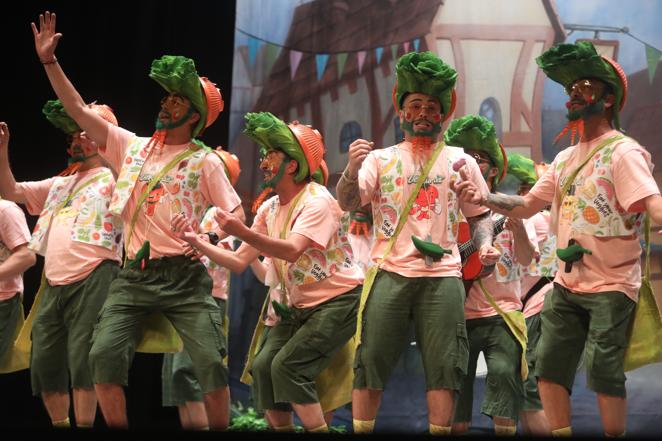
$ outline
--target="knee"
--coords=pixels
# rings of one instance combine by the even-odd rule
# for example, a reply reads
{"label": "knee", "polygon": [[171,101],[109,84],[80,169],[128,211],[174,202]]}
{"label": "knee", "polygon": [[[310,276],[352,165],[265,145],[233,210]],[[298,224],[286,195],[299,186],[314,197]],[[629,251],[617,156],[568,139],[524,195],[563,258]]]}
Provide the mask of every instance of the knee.
{"label": "knee", "polygon": [[519,363],[515,363],[510,360],[498,360],[488,365],[488,381],[493,383],[502,384],[508,384],[512,382],[514,378],[516,378],[518,374]]}
{"label": "knee", "polygon": [[289,366],[288,359],[282,354],[278,353],[273,359],[271,366],[271,372],[272,378],[277,378],[284,379],[291,378],[295,373]]}

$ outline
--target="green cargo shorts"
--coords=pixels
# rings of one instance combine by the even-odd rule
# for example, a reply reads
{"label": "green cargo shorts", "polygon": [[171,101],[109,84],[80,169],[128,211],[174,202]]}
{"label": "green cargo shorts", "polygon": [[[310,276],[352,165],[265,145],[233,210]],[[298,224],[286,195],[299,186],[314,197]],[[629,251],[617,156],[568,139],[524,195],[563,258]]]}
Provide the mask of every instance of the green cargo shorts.
{"label": "green cargo shorts", "polygon": [[68,285],[52,286],[46,283],[33,325],[30,374],[33,394],[38,395],[44,392],[66,392],[70,388],[92,389],[93,385],[88,359],[93,331],[97,316],[108,295],[109,287],[119,272],[119,265],[116,261],[106,260],[98,265],[89,276],[82,280]]}
{"label": "green cargo shorts", "polygon": [[540,313],[526,318],[527,332],[528,337],[526,354],[525,355],[528,367],[528,375],[524,385],[525,398],[522,411],[538,411],[543,409],[537,385],[537,380],[535,376],[536,356],[536,351],[540,340],[541,332],[541,320]]}
{"label": "green cargo shorts", "polygon": [[[191,358],[185,350],[177,353],[167,353],[163,355],[162,374],[162,405],[165,407],[182,405],[191,401],[203,401],[203,394],[194,372]],[[218,298],[213,298],[216,302],[221,310],[221,317],[225,320],[226,300]]]}
{"label": "green cargo shorts", "polygon": [[450,277],[431,277],[409,278],[381,269],[377,274],[363,313],[361,342],[355,355],[354,388],[383,390],[408,341],[410,322],[414,322],[417,345],[421,353],[426,379],[427,390],[446,389],[459,390],[466,372],[469,352],[464,315],[465,290],[460,278]]}
{"label": "green cargo shorts", "polygon": [[211,295],[212,281],[203,264],[181,255],[150,260],[143,270],[124,268],[110,287],[108,298],[99,314],[93,337],[93,344],[90,353],[90,365],[95,383],[128,384],[128,372],[136,348],[142,336],[142,323],[152,312],[160,311],[169,320],[183,341],[184,347],[192,359],[194,373],[204,394],[228,385],[228,371],[223,362],[226,350],[221,311]]}
{"label": "green cargo shorts", "polygon": [[456,406],[454,422],[470,422],[472,418],[473,396],[473,388],[479,353],[483,352],[487,366],[487,374],[485,384],[485,394],[480,412],[490,417],[508,418],[517,421],[522,405],[524,391],[520,373],[522,348],[501,316],[497,315],[489,317],[467,320],[466,324],[469,341],[469,371],[464,381]]}
{"label": "green cargo shorts", "polygon": [[0,361],[4,360],[4,358],[10,351],[14,344],[14,335],[21,311],[20,305],[21,307],[22,296],[17,294],[8,299],[0,301]]}
{"label": "green cargo shorts", "polygon": [[630,322],[634,315],[635,303],[623,293],[614,291],[586,294],[577,294],[555,283],[552,292],[546,296],[543,310],[541,314],[541,338],[538,346],[536,366],[536,376],[561,385],[571,392],[580,357],[583,351],[587,378],[587,387],[597,393],[620,397],[626,397],[625,385],[624,360]]}
{"label": "green cargo shorts", "polygon": [[329,364],[334,356],[356,332],[356,321],[361,290],[360,285],[315,307],[299,309],[295,307],[293,317],[282,320],[268,331],[267,335],[262,340],[262,346],[252,364],[253,387],[256,406],[260,411],[273,409],[288,410],[282,403],[292,403],[303,404],[319,402],[315,382],[316,378]]}

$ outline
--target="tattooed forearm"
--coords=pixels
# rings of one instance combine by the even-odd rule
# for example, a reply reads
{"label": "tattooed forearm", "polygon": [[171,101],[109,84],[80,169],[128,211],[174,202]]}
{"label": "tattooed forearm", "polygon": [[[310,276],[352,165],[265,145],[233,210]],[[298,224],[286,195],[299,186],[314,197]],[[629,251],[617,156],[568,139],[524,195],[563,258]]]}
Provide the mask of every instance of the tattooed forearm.
{"label": "tattooed forearm", "polygon": [[361,208],[361,202],[358,179],[353,179],[346,177],[347,169],[342,174],[336,188],[336,193],[338,202],[342,210],[347,211],[353,211]]}
{"label": "tattooed forearm", "polygon": [[509,211],[514,209],[517,207],[522,207],[525,205],[524,200],[521,196],[515,195],[509,195],[498,193],[491,193],[487,195],[486,200],[484,205],[492,209],[504,210]]}
{"label": "tattooed forearm", "polygon": [[493,223],[491,217],[491,213],[489,212],[473,217],[467,218],[472,235],[472,239],[476,249],[480,249],[484,245],[492,245],[493,237]]}

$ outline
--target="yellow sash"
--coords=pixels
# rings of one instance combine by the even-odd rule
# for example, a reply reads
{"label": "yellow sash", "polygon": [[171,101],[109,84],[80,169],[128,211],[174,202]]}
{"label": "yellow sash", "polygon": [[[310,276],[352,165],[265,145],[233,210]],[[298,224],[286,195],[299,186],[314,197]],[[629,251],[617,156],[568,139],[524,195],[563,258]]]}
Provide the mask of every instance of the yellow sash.
{"label": "yellow sash", "polygon": [[522,353],[520,359],[520,370],[522,382],[528,378],[528,365],[525,357],[528,337],[525,319],[523,313],[518,310],[506,312],[500,308],[491,294],[486,289],[483,284],[482,279],[478,279],[478,284],[485,297],[490,304],[505,321],[509,329],[515,337],[522,349]]}
{"label": "yellow sash", "polygon": [[[149,315],[144,322],[143,333],[142,337],[136,349],[136,352],[149,353],[173,353],[180,352],[183,348],[183,343],[170,321],[162,313],[157,311]],[[137,206],[131,221],[129,232],[128,236],[125,241],[125,264],[128,257],[128,248],[133,231],[139,215],[140,210],[152,189],[160,180],[164,176],[176,165],[182,160],[198,151],[200,148],[189,148],[179,154],[173,159],[157,174],[151,179],[139,198]]]}
{"label": "yellow sash", "polygon": [[361,344],[362,322],[363,312],[378,270],[381,265],[390,253],[401,231],[405,224],[418,193],[437,158],[445,146],[445,142],[439,141],[430,158],[424,167],[416,183],[413,191],[410,195],[404,210],[402,211],[395,230],[386,246],[384,254],[377,263],[369,268],[365,275],[364,282],[362,289],[357,321],[357,328],[354,339],[357,348]]}
{"label": "yellow sash", "polygon": [[628,344],[625,354],[624,368],[625,372],[653,363],[662,362],[662,322],[650,280],[650,217],[646,214],[644,224],[645,231],[646,255],[644,273],[637,303],[631,325]]}
{"label": "yellow sash", "polygon": [[[324,412],[332,411],[350,402],[352,393],[353,381],[353,365],[355,348],[354,337],[352,337],[331,360],[329,366],[320,373],[315,381],[320,404]],[[270,299],[269,293],[267,293],[250,344],[246,362],[240,380],[244,384],[251,385],[253,381],[250,371],[258,349],[259,343],[264,333],[265,323],[263,319],[266,313]],[[295,208],[306,189],[303,189],[293,201],[284,224],[284,228],[280,235],[280,239],[285,239],[290,220]],[[284,281],[284,275],[286,270],[284,260],[281,266],[275,257],[273,263],[280,266],[279,273],[283,295],[286,296]]]}
{"label": "yellow sash", "polygon": [[[44,270],[43,270],[39,287],[28,315],[27,319],[23,319],[22,315],[20,320],[21,326],[15,337],[15,354],[20,360],[26,353],[29,361],[29,355],[31,352],[31,334],[34,320],[37,314],[42,297],[42,295],[47,283]],[[73,198],[79,194],[82,190],[106,176],[105,174],[99,174],[84,183],[72,191],[63,202],[56,207],[53,212],[52,217],[54,219],[62,208],[66,206]]]}

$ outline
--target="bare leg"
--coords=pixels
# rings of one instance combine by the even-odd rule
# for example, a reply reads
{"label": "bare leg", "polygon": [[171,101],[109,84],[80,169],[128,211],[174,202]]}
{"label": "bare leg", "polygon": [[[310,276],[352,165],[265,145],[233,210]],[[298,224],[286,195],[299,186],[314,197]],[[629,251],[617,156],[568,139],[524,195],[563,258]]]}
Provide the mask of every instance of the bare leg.
{"label": "bare leg", "polygon": [[209,426],[211,430],[226,430],[229,424],[230,414],[230,390],[228,385],[205,394],[204,399],[207,415],[209,422]]}
{"label": "bare leg", "polygon": [[357,420],[367,421],[376,419],[378,409],[381,403],[382,391],[373,389],[354,389],[352,393],[352,408],[353,418]]}
{"label": "bare leg", "polygon": [[461,435],[465,433],[469,430],[470,424],[470,422],[458,422],[452,424],[452,434],[455,435]]}
{"label": "bare leg", "polygon": [[606,395],[598,393],[597,396],[601,418],[605,434],[612,436],[620,436],[626,431],[626,416],[627,402],[626,398]]}
{"label": "bare leg", "polygon": [[94,389],[75,388],[73,391],[74,409],[77,427],[93,427],[95,419],[97,407],[97,397]]}
{"label": "bare leg", "polygon": [[288,411],[277,410],[271,409],[273,410],[265,410],[265,416],[267,421],[272,428],[286,427],[293,426],[293,417],[292,412]]}
{"label": "bare leg", "polygon": [[205,403],[201,401],[187,401],[184,406],[187,410],[188,419],[189,425],[188,430],[209,430],[209,423],[206,411]]}
{"label": "bare leg", "polygon": [[330,427],[333,420],[334,415],[334,411],[329,411],[324,413],[324,419],[328,426]]}
{"label": "bare leg", "polygon": [[545,413],[549,422],[549,430],[555,430],[571,426],[571,405],[568,390],[562,385],[554,383],[543,378],[539,378],[538,383],[539,392]]}
{"label": "bare leg", "polygon": [[543,410],[538,410],[536,411],[523,411],[520,413],[520,417],[522,424],[523,431],[525,435],[540,436],[551,436],[548,420]]}
{"label": "bare leg", "polygon": [[70,398],[68,390],[67,392],[42,392],[42,398],[44,405],[51,420],[51,422],[56,422],[65,420],[69,416]]}
{"label": "bare leg", "polygon": [[429,423],[439,426],[450,426],[454,408],[454,391],[447,389],[435,389],[427,392],[428,413]]}
{"label": "bare leg", "polygon": [[306,430],[310,430],[325,425],[325,421],[321,406],[319,402],[315,403],[311,403],[303,404],[291,403],[293,408],[297,414]]}
{"label": "bare leg", "polygon": [[177,406],[179,415],[181,428],[184,430],[190,430],[192,429],[191,420],[186,404],[181,404]]}
{"label": "bare leg", "polygon": [[106,383],[95,384],[95,388],[98,401],[107,426],[114,429],[128,429],[128,422],[126,410],[126,397],[122,386],[118,384]]}

